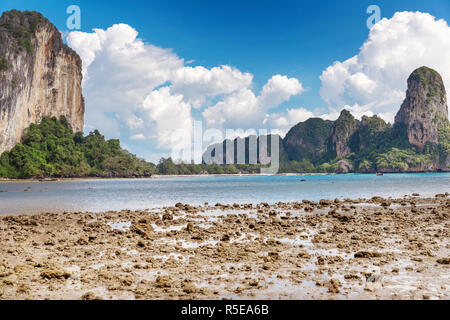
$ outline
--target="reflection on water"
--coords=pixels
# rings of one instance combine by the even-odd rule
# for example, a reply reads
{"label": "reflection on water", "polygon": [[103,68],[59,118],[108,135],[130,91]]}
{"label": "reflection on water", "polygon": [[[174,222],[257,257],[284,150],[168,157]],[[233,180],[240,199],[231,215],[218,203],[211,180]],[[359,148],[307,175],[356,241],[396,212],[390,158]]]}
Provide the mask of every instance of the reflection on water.
{"label": "reflection on water", "polygon": [[[269,203],[299,201],[306,199],[316,201],[320,199],[367,198],[377,195],[385,197],[402,197],[406,194],[419,193],[422,197],[450,191],[450,173],[432,173],[430,174],[386,174],[380,177],[373,174],[365,175],[322,175],[300,176],[258,176],[192,177],[137,179],[86,180],[52,182],[0,182],[0,214],[11,214],[50,211],[100,211],[129,209],[133,210],[159,207],[179,202],[197,205],[207,202],[214,204],[218,202],[226,204],[239,203],[254,203],[265,202]],[[305,182],[299,181],[305,178]]]}

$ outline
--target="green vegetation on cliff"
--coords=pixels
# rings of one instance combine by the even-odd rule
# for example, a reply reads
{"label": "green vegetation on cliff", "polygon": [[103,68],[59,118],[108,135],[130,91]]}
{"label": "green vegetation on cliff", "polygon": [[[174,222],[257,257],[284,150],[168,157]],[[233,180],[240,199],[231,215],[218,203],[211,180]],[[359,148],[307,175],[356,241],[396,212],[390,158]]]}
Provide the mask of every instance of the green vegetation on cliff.
{"label": "green vegetation on cliff", "polygon": [[110,177],[133,176],[148,176],[155,172],[155,166],[140,159],[120,147],[119,140],[107,140],[96,130],[85,137],[81,132],[73,133],[66,118],[62,117],[60,121],[55,118],[44,118],[39,125],[32,124],[28,129],[21,143],[17,144],[12,150],[3,153],[0,157],[0,176],[13,178],[46,177],[54,176],[63,177],[78,177],[87,176]]}
{"label": "green vegetation on cliff", "polygon": [[379,143],[381,138],[383,144],[386,144],[386,140],[387,136],[385,133],[389,127],[387,123],[382,119],[377,116],[367,117],[368,116],[363,116],[361,121],[361,125],[357,135],[353,140],[358,145],[352,146],[352,150],[357,150],[359,151],[371,146]]}
{"label": "green vegetation on cliff", "polygon": [[415,81],[422,84],[428,89],[427,98],[426,102],[430,102],[433,97],[435,97],[438,91],[443,95],[439,98],[443,99],[444,97],[445,88],[442,79],[441,75],[436,71],[430,68],[424,66],[415,70],[409,77],[408,81]]}
{"label": "green vegetation on cliff", "polygon": [[450,121],[447,119],[436,116],[435,122],[438,126],[439,143],[437,147],[438,149],[439,156],[439,160],[441,164],[445,164],[448,160],[450,156]]}
{"label": "green vegetation on cliff", "polygon": [[403,125],[395,125],[393,128],[386,125],[382,119],[374,117],[367,119],[363,119],[363,124],[355,134],[359,135],[360,142],[356,152],[350,154],[345,158],[353,164],[356,172],[373,172],[377,171],[394,172],[408,171],[412,169],[421,171],[425,171],[432,167],[437,159],[437,154],[434,147],[430,145],[423,150],[409,144],[405,128]]}
{"label": "green vegetation on cliff", "polygon": [[[345,172],[339,162],[343,160],[342,164],[350,164],[353,168],[352,172],[373,172],[436,171],[438,167],[449,171],[450,149],[450,122],[445,118],[437,116],[433,123],[439,134],[439,144],[433,144],[428,142],[422,150],[409,142],[406,124],[396,123],[393,127],[377,116],[368,117],[363,115],[361,122],[357,122],[351,114],[344,111],[328,133],[327,146],[327,151],[321,153],[321,157],[317,161],[317,156],[313,156],[304,152],[300,149],[287,146],[289,162],[281,164],[281,172],[290,172],[294,173],[307,172]],[[293,127],[287,136],[292,140],[285,139],[283,143],[293,145],[298,144],[304,147],[303,141],[308,136],[308,132],[300,132],[297,128],[302,127],[306,122]],[[323,149],[323,141],[321,145],[314,146],[318,150]],[[341,156],[337,155],[338,146],[340,150]],[[295,139],[291,138],[295,132]]]}
{"label": "green vegetation on cliff", "polygon": [[24,11],[12,10],[10,11],[4,11],[0,20],[0,32],[6,31],[8,35],[12,35],[13,43],[11,44],[15,49],[17,53],[24,50],[28,53],[32,53],[34,49],[32,40],[35,32],[40,24],[49,21],[39,13],[34,11]]}
{"label": "green vegetation on cliff", "polygon": [[[409,144],[405,128],[401,125],[397,125],[393,128],[382,119],[376,116],[368,117],[364,115],[359,123],[348,111],[344,110],[338,120],[334,122],[316,121],[315,126],[308,124],[312,118],[292,128],[284,140],[290,161],[281,163],[281,172],[301,173],[306,172],[338,172],[342,170],[338,163],[342,159],[353,166],[355,172],[396,171],[406,170],[410,167],[426,165],[432,162],[434,153],[427,150],[422,152]],[[320,128],[319,132],[305,129]],[[343,155],[339,156],[337,151]]]}
{"label": "green vegetation on cliff", "polygon": [[0,72],[4,71],[8,69],[8,63],[4,58],[0,58]]}
{"label": "green vegetation on cliff", "polygon": [[[300,122],[289,131],[283,141],[284,147],[288,155],[290,160],[296,161],[300,161],[305,158],[310,159],[312,163],[317,163],[322,156],[325,151],[326,153],[326,141],[329,135],[333,122],[319,118],[310,118],[304,122]],[[298,163],[292,163],[292,167],[297,167]]]}

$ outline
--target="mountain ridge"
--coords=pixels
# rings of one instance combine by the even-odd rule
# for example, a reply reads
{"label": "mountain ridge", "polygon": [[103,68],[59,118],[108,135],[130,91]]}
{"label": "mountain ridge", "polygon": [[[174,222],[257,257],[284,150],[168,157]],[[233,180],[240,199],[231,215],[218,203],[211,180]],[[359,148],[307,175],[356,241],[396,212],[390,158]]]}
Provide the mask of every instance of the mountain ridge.
{"label": "mountain ridge", "polygon": [[[285,161],[285,154],[280,159],[282,171],[287,172],[297,171],[336,172],[397,172],[450,171],[450,125],[448,119],[448,108],[445,87],[439,72],[424,66],[413,71],[407,80],[408,88],[405,99],[396,116],[394,126],[375,115],[371,117],[365,116],[359,121],[346,109],[342,110],[338,119],[334,121],[324,120],[320,118],[311,118],[299,123],[290,129],[283,140],[281,149],[286,152],[289,161]],[[207,152],[212,152],[210,146]],[[226,153],[225,143],[223,152]]]}

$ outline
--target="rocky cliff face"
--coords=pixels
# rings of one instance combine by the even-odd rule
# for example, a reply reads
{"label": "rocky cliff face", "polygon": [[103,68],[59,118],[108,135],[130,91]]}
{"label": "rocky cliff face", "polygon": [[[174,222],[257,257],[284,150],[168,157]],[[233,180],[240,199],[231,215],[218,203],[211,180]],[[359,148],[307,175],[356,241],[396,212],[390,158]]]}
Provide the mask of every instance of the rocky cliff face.
{"label": "rocky cliff face", "polygon": [[448,119],[448,111],[446,93],[442,78],[435,70],[425,67],[421,67],[413,72],[408,79],[408,87],[405,100],[395,118],[396,123],[405,125],[407,132],[409,143],[423,150],[427,142],[436,145],[439,143],[439,136],[438,131],[439,127],[436,123],[436,118]]}
{"label": "rocky cliff face", "polygon": [[354,138],[354,134],[359,128],[359,123],[348,110],[342,110],[342,111],[338,119],[333,123],[327,145],[328,153],[333,156],[344,157],[352,152],[352,138]]}
{"label": "rocky cliff face", "polygon": [[62,42],[61,35],[54,25],[37,12],[20,12],[15,10],[2,13],[0,20],[0,154],[4,151],[10,149],[21,140],[25,129],[32,123],[39,123],[43,117],[66,117],[74,131],[82,131],[84,120],[84,102],[81,85],[82,78],[80,57],[72,50]]}

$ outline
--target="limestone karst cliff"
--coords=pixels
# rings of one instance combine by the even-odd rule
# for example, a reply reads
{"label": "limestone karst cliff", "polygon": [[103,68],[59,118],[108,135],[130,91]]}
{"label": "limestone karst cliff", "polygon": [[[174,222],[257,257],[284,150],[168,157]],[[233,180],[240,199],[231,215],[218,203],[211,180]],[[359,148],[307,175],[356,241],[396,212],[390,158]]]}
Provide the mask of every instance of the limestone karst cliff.
{"label": "limestone karst cliff", "polygon": [[408,87],[405,100],[395,118],[396,124],[404,124],[406,127],[409,143],[423,150],[427,142],[436,145],[439,143],[439,137],[438,130],[440,124],[436,123],[436,118],[448,119],[448,110],[445,86],[439,73],[434,70],[427,67],[422,67],[415,70],[408,79]]}
{"label": "limestone karst cliff", "polygon": [[39,123],[43,117],[58,117],[65,116],[74,131],[82,131],[84,120],[84,100],[82,94],[82,63],[80,57],[62,41],[61,35],[54,25],[37,12],[23,12],[12,10],[3,13],[0,19],[0,153],[10,149],[20,142],[26,128],[33,123]]}

